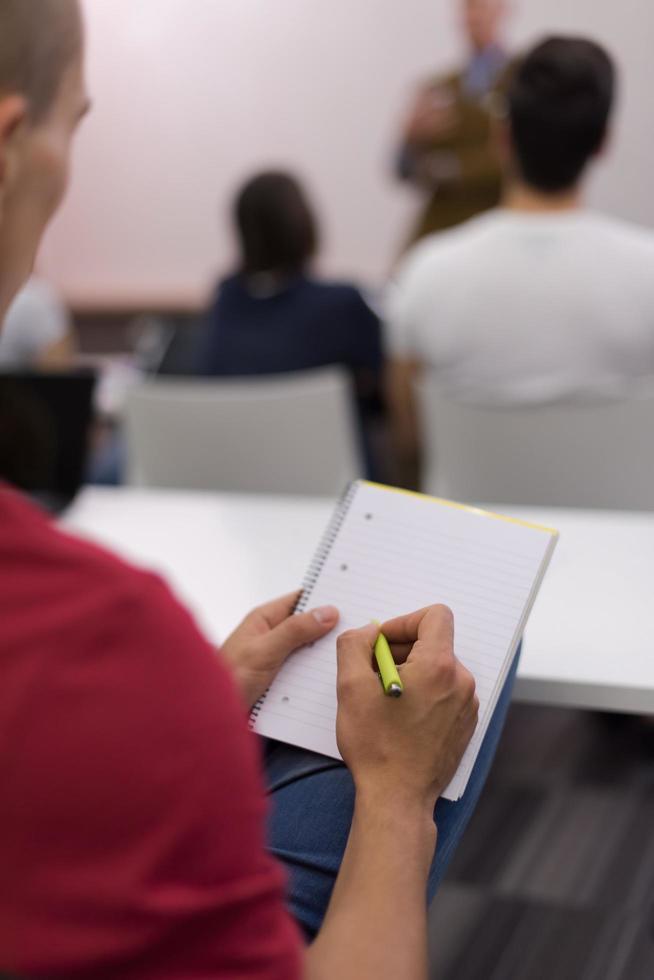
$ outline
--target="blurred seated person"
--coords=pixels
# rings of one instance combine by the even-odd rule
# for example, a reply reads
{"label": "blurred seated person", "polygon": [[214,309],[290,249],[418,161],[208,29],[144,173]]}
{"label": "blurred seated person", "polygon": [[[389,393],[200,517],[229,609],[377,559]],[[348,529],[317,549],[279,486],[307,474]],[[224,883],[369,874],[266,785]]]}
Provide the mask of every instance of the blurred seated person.
{"label": "blurred seated person", "polygon": [[32,277],[18,294],[9,308],[0,337],[0,369],[17,368],[27,368],[49,370],[65,369],[74,365],[75,345],[70,314],[66,307],[52,287],[40,278]]}
{"label": "blurred seated person", "polygon": [[420,371],[433,372],[446,397],[481,404],[545,402],[573,397],[621,397],[654,375],[654,234],[584,207],[584,185],[588,166],[603,152],[614,95],[615,71],[609,55],[598,45],[583,39],[555,37],[538,44],[515,68],[507,85],[507,116],[498,133],[504,158],[506,184],[502,206],[453,230],[424,239],[406,257],[391,292],[388,313],[392,363],[389,373],[395,446],[414,482],[419,480],[420,444],[412,381]]}
{"label": "blurred seated person", "polygon": [[236,272],[220,282],[208,317],[207,334],[201,346],[198,368],[201,374],[221,376],[246,376],[305,370],[339,364],[351,371],[363,439],[363,451],[371,475],[379,478],[372,446],[383,415],[381,396],[382,349],[380,321],[354,284],[323,281],[311,275],[310,264],[318,245],[317,221],[303,190],[295,178],[283,172],[263,172],[252,178],[242,187],[235,202],[234,213],[240,255]]}
{"label": "blurred seated person", "polygon": [[498,204],[501,193],[501,168],[492,134],[491,104],[509,60],[503,39],[504,26],[510,9],[506,0],[456,0],[469,54],[465,64],[455,71],[430,79],[421,85],[411,106],[401,139],[396,168],[398,178],[412,185],[426,196],[425,207],[412,234],[413,241],[431,233],[452,227]]}

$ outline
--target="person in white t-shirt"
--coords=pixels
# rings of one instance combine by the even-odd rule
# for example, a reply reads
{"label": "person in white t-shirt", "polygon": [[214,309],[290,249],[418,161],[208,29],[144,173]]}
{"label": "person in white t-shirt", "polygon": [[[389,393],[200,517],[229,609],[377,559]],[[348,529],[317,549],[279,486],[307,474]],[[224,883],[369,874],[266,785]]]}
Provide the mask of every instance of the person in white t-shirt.
{"label": "person in white t-shirt", "polygon": [[654,233],[584,208],[582,183],[589,163],[603,150],[614,95],[615,71],[609,55],[598,45],[582,39],[550,38],[533,49],[514,69],[507,88],[507,120],[499,129],[505,161],[506,183],[502,206],[457,228],[424,240],[407,255],[390,293],[387,337],[391,355],[390,382],[396,444],[407,468],[415,477],[420,444],[412,393],[412,379],[420,370],[434,372],[445,397],[480,404],[548,402],[560,399],[618,397],[631,394],[639,385],[649,385],[654,375]]}
{"label": "person in white t-shirt", "polygon": [[51,286],[40,278],[32,277],[15,298],[8,310],[0,337],[0,368],[10,368],[63,369],[73,365],[75,345],[69,311]]}

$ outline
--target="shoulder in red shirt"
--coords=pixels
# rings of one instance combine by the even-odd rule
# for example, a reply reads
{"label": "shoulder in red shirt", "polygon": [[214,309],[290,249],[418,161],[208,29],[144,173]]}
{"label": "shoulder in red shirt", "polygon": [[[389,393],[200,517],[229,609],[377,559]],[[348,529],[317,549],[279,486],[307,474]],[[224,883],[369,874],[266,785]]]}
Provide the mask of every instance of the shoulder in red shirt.
{"label": "shoulder in red shirt", "polygon": [[255,741],[247,731],[245,712],[225,666],[160,580],[66,534],[9,488],[0,488],[0,787],[0,969],[35,978],[211,980],[292,980],[300,971],[300,940],[283,904],[283,877],[264,847],[264,796],[258,772]]}

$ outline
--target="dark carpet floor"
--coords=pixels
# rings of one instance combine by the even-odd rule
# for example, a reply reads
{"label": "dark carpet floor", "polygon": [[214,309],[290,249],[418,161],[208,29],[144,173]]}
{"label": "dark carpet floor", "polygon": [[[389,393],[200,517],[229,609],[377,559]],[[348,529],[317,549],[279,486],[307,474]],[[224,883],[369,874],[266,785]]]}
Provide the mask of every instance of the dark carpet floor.
{"label": "dark carpet floor", "polygon": [[514,704],[511,709],[493,769],[479,805],[430,912],[431,978],[435,980],[654,980],[654,721],[631,717]]}

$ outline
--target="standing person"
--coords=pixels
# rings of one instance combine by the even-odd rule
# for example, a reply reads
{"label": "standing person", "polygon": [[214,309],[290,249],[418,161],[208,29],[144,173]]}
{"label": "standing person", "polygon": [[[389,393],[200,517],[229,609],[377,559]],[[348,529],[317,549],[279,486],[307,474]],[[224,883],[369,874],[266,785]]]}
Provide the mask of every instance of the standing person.
{"label": "standing person", "polygon": [[[454,657],[452,616],[443,606],[431,606],[382,625],[402,664],[408,695],[398,703],[383,696],[371,661],[377,626],[349,631],[338,639],[338,741],[347,766],[271,743],[268,750],[273,815],[268,840],[291,871],[288,903],[307,936],[318,935],[306,948],[284,903],[281,867],[265,847],[265,806],[256,740],[247,730],[247,712],[293,650],[332,631],[339,613],[329,606],[293,616],[295,594],[269,603],[252,612],[216,652],[160,580],[61,530],[8,486],[0,484],[0,869],[0,973],[63,980],[328,980],[424,980],[426,976],[426,895],[432,895],[480,792],[499,735],[511,684],[506,686],[462,801],[435,803],[456,769],[476,725],[478,707],[472,677]],[[0,314],[30,274],[38,243],[66,188],[71,138],[88,105],[82,66],[83,40],[77,0],[0,0]],[[120,128],[114,135],[116,154],[122,150]]]}
{"label": "standing person", "polygon": [[405,127],[397,163],[397,177],[412,184],[427,196],[426,206],[411,237],[414,241],[430,233],[450,228],[496,205],[501,194],[501,171],[491,132],[491,113],[492,99],[508,60],[502,33],[508,10],[507,0],[457,0],[461,4],[463,25],[470,53],[468,62],[462,69],[433,79],[420,87],[412,104]]}

